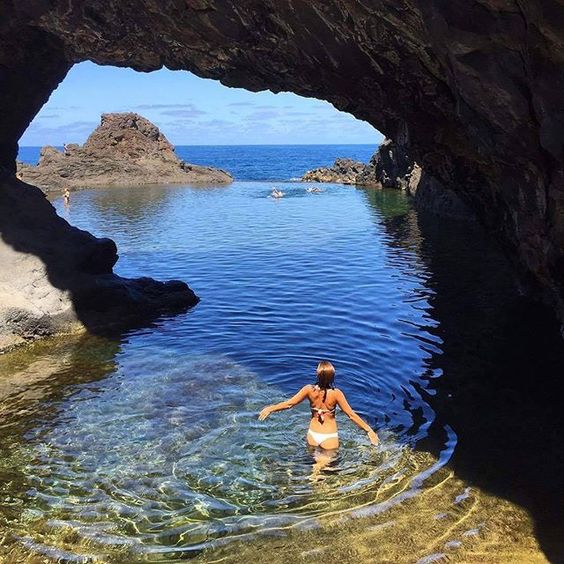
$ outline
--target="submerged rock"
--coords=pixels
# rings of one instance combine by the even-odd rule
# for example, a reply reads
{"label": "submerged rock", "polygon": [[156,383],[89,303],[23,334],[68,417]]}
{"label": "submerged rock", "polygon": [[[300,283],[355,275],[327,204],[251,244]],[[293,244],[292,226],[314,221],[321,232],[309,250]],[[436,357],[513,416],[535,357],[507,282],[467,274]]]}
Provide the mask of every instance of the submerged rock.
{"label": "submerged rock", "polygon": [[18,163],[18,174],[22,180],[40,187],[45,191],[92,186],[191,183],[224,184],[232,181],[232,176],[223,170],[185,163],[175,154],[173,146],[153,123],[136,113],[109,113],[102,115],[100,124],[88,138],[84,145],[67,144],[62,152],[51,146],[46,146],[41,149],[39,164],[35,166]]}

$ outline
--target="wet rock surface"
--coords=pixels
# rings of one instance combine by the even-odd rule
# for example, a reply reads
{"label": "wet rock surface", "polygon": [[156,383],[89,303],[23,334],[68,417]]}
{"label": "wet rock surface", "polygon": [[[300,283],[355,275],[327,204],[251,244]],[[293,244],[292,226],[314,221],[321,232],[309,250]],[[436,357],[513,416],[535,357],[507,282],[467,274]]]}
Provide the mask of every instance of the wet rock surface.
{"label": "wet rock surface", "polygon": [[225,85],[257,90],[287,91],[324,100],[372,124],[397,143],[402,137],[414,160],[445,187],[460,195],[500,243],[519,271],[529,291],[547,301],[564,320],[564,110],[564,18],[559,0],[503,1],[382,0],[377,2],[335,0],[298,3],[290,0],[194,0],[164,5],[156,0],[20,2],[0,6],[0,66],[2,70],[0,146],[0,166],[14,171],[19,137],[73,64],[85,60],[149,71],[163,67],[193,71],[200,76],[222,80]]}
{"label": "wet rock surface", "polygon": [[18,163],[18,174],[22,180],[42,188],[46,192],[68,188],[90,187],[95,186],[188,183],[224,184],[232,181],[232,177],[226,172],[218,169],[185,163],[174,153],[174,148],[158,128],[148,120],[135,113],[110,113],[102,115],[100,126],[95,129],[83,145],[67,144],[62,152],[51,146],[42,147],[38,166]]}
{"label": "wet rock surface", "polygon": [[160,282],[148,278],[136,279],[125,279],[113,273],[113,268],[118,259],[116,245],[110,239],[101,239],[71,226],[59,216],[40,190],[5,175],[0,178],[0,334],[0,351],[36,338],[57,333],[69,333],[87,329],[91,332],[104,334],[147,322],[163,314],[184,311],[198,302],[198,298],[186,284],[180,281]]}

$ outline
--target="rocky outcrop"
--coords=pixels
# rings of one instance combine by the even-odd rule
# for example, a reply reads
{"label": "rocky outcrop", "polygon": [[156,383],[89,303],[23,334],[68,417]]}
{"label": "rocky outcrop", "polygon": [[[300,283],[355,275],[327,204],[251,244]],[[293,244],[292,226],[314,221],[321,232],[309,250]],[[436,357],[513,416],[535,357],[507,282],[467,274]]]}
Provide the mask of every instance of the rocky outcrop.
{"label": "rocky outcrop", "polygon": [[311,170],[305,173],[300,181],[307,182],[338,183],[365,186],[377,186],[387,188],[394,188],[407,190],[410,186],[410,179],[415,168],[414,179],[411,183],[414,192],[420,177],[420,169],[408,152],[407,148],[399,145],[386,138],[367,164],[345,158],[336,159],[334,164],[330,167],[322,167]]}
{"label": "rocky outcrop", "polygon": [[178,281],[162,283],[149,278],[126,279],[113,274],[113,268],[118,258],[116,246],[111,240],[97,238],[86,232],[73,227],[56,214],[55,210],[40,190],[5,175],[0,178],[0,327],[0,351],[41,336],[85,330],[105,333],[150,320],[164,313],[184,311],[199,300],[185,283]]}
{"label": "rocky outcrop", "polygon": [[[411,176],[414,169],[419,168],[410,154],[408,147],[399,143],[396,143],[389,139],[385,139],[371,158],[369,164],[357,179],[357,184],[366,185],[376,184],[385,188],[394,188],[406,190],[409,188]],[[416,185],[420,174],[417,169],[414,176],[415,180],[411,182],[412,188],[416,189]]]}
{"label": "rocky outcrop", "polygon": [[357,183],[365,185],[376,184],[385,188],[405,190],[418,210],[423,210],[444,217],[467,221],[475,221],[476,217],[474,213],[465,203],[457,193],[445,186],[441,182],[421,168],[410,155],[409,148],[405,145],[386,139],[372,157],[364,172],[357,179]]}
{"label": "rocky outcrop", "polygon": [[474,221],[476,216],[454,191],[444,187],[437,179],[425,173],[409,154],[409,149],[386,138],[367,164],[348,159],[337,159],[332,167],[321,167],[307,172],[300,180],[305,182],[337,183],[361,186],[370,186],[404,190],[412,197],[415,207],[444,217]]}
{"label": "rocky outcrop", "polygon": [[346,158],[338,158],[331,167],[322,167],[311,170],[305,173],[300,181],[307,182],[335,183],[348,184],[358,184],[357,180],[359,175],[366,169],[366,164]]}
{"label": "rocky outcrop", "polygon": [[560,0],[448,0],[377,0],[330,0],[306,2],[287,0],[190,0],[180,3],[164,3],[153,0],[119,2],[115,0],[52,0],[48,2],[11,2],[0,5],[0,57],[1,81],[0,165],[14,172],[18,138],[73,64],[85,60],[149,71],[163,67],[189,70],[201,76],[221,80],[224,84],[254,90],[290,91],[304,96],[322,98],[372,124],[395,142],[402,136],[414,160],[445,187],[459,193],[503,247],[523,275],[529,289],[549,302],[564,320],[564,91],[561,86],[564,64],[564,27]]}
{"label": "rocky outcrop", "polygon": [[47,192],[64,188],[75,188],[101,186],[183,183],[190,184],[224,184],[232,181],[232,177],[223,170],[189,164],[179,159],[170,143],[157,127],[148,120],[135,113],[109,113],[102,115],[100,126],[95,129],[82,146],[74,144],[65,145],[63,152],[49,146],[42,148],[38,165],[34,166],[18,163],[18,175],[23,181],[38,186]]}

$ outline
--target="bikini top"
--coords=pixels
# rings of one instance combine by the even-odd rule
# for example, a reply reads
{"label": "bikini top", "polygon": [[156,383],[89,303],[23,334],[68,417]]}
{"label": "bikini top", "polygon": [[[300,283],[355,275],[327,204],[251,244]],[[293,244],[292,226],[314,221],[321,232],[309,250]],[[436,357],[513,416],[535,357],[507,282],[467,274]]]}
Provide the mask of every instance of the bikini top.
{"label": "bikini top", "polygon": [[313,408],[312,406],[311,411],[317,413],[317,416],[320,423],[324,423],[324,414],[328,413],[329,414],[335,414],[336,412],[336,407],[335,407],[331,409],[327,409]]}
{"label": "bikini top", "polygon": [[[336,408],[337,406],[334,407],[330,409],[317,408],[313,407],[311,407],[311,409],[312,413],[316,413],[318,419],[320,423],[324,423],[324,414],[333,414],[333,416],[336,412]],[[316,387],[316,385],[313,386]]]}

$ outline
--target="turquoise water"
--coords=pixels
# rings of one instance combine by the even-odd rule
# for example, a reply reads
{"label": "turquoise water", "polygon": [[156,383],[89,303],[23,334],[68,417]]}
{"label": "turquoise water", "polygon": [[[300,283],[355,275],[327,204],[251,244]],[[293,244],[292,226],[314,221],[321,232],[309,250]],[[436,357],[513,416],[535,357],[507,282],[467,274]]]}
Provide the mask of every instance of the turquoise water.
{"label": "turquoise water", "polygon": [[[425,510],[408,511],[408,529],[411,545],[393,541],[409,562],[465,547],[482,529],[505,530],[495,521],[505,512],[503,502],[487,503],[492,484],[475,487],[476,477],[463,468],[464,479],[455,479],[449,463],[458,452],[458,437],[464,426],[450,408],[451,390],[441,392],[445,356],[452,363],[452,338],[457,332],[445,305],[458,307],[484,333],[500,304],[491,295],[512,295],[501,258],[486,250],[480,234],[445,229],[437,245],[430,228],[421,223],[402,193],[326,185],[322,194],[307,193],[304,184],[285,182],[283,200],[270,199],[271,182],[239,182],[213,189],[172,186],[93,190],[74,193],[68,210],[55,198],[56,210],[76,226],[117,241],[120,257],[116,270],[121,275],[187,280],[202,302],[187,314],[166,318],[115,339],[96,337],[60,340],[0,361],[8,392],[0,404],[4,414],[2,429],[3,522],[10,542],[35,554],[78,561],[163,561],[199,557],[242,540],[251,548],[267,535],[322,526],[327,517],[376,519],[411,503],[425,503]],[[304,444],[309,412],[305,404],[258,423],[257,413],[264,404],[280,401],[314,379],[315,366],[320,358],[331,358],[337,369],[337,383],[358,413],[379,431],[383,445],[377,450],[341,413],[339,420],[342,443],[337,460],[320,477],[312,474],[314,459]],[[491,282],[500,270],[494,289],[474,291],[476,252],[487,266]],[[534,542],[530,523],[513,505],[506,522],[523,521],[524,546]],[[455,367],[472,373],[472,353]],[[481,371],[499,368],[498,360],[484,360]],[[238,549],[230,547],[227,561],[239,561]],[[374,542],[385,544],[373,524]],[[430,540],[417,544],[414,539],[427,533]],[[468,263],[458,260],[463,247]],[[469,331],[463,320],[457,330]]]}

